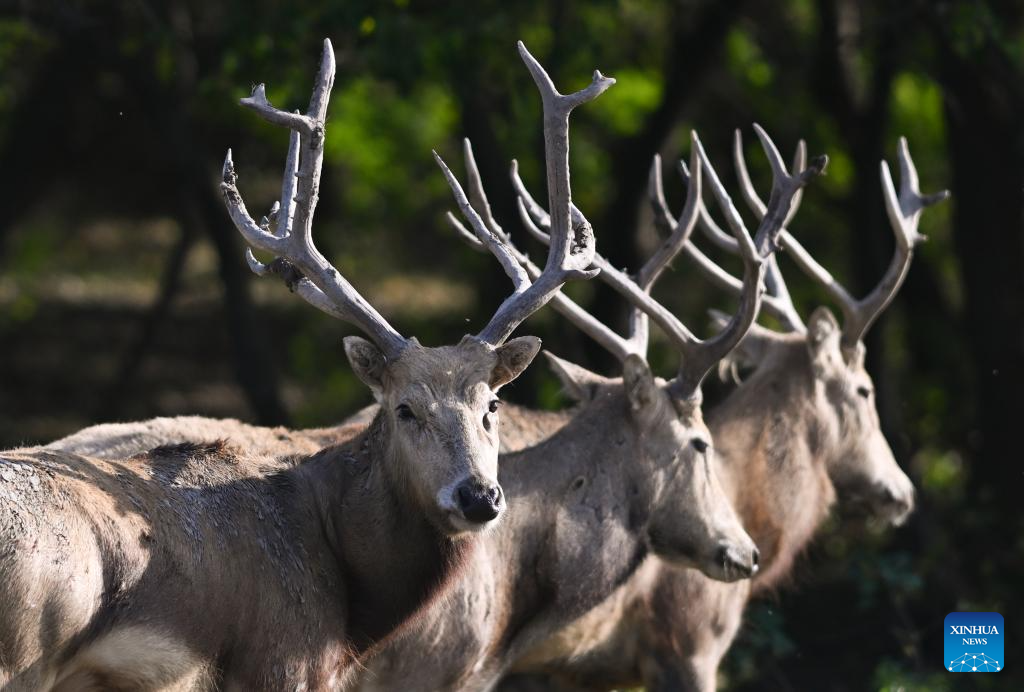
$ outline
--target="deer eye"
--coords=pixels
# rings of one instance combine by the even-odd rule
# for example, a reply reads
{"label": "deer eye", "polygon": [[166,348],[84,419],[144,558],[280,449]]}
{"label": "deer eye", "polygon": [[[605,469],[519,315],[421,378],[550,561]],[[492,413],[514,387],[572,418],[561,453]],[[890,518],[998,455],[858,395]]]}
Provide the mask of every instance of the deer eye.
{"label": "deer eye", "polygon": [[862,397],[866,399],[870,397],[871,392],[867,387],[863,386],[859,386],[857,389],[857,393]]}
{"label": "deer eye", "polygon": [[707,441],[701,438],[694,438],[691,442],[691,446],[699,453],[703,454],[707,452],[709,445]]}
{"label": "deer eye", "polygon": [[500,406],[501,402],[497,399],[489,402],[488,409],[490,413],[496,413]]}
{"label": "deer eye", "polygon": [[411,408],[406,404],[400,404],[396,409],[397,416],[401,420],[408,421],[417,419]]}

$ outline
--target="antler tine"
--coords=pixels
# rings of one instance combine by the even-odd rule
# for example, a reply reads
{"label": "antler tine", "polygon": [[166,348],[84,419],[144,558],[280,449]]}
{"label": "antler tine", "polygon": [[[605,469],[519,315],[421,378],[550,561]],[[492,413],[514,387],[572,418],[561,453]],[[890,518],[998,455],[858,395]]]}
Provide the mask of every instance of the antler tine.
{"label": "antler tine", "polygon": [[[668,237],[637,272],[636,280],[641,289],[648,293],[666,268],[685,246],[689,243],[698,216],[701,197],[701,184],[700,166],[695,146],[691,152],[691,167],[694,171],[694,175],[687,175],[687,193],[684,208],[678,219],[673,219],[669,213],[663,190],[660,155],[654,154],[649,180],[649,192],[654,207],[664,210],[664,217],[661,222],[668,232]],[[645,353],[649,339],[649,319],[646,313],[638,307],[634,307],[629,316],[629,339],[641,344]]]}
{"label": "antler tine", "polygon": [[[569,179],[569,116],[574,108],[594,99],[616,82],[595,70],[590,86],[566,96],[558,92],[548,74],[520,41],[517,45],[520,55],[540,92],[542,102],[546,165],[550,207],[553,211],[554,237],[544,269],[532,282],[517,261],[514,268],[509,260],[514,260],[507,243],[497,242],[492,248],[489,236],[497,237],[468,201],[454,177],[437,156],[462,211],[479,239],[495,253],[506,272],[513,279],[514,291],[502,304],[477,338],[490,344],[499,344],[506,340],[520,323],[547,303],[567,280],[592,278],[597,272],[589,269],[595,248],[593,231],[586,219],[572,206]],[[479,187],[479,175],[474,169],[470,173],[472,187]],[[484,209],[484,215],[493,223],[489,209]]]}
{"label": "antler tine", "polygon": [[881,280],[869,294],[857,302],[853,310],[853,319],[843,324],[843,345],[847,350],[854,349],[877,318],[890,304],[906,278],[916,245],[928,239],[917,231],[922,210],[946,199],[951,195],[947,189],[930,195],[921,195],[917,172],[910,155],[906,138],[901,136],[898,147],[898,155],[900,171],[900,190],[897,196],[888,164],[884,160],[880,162],[880,174],[887,215],[895,236],[896,246],[890,264]]}
{"label": "antler tine", "polygon": [[283,278],[288,286],[311,304],[335,317],[354,324],[371,338],[389,359],[396,358],[408,343],[354,288],[324,257],[314,245],[311,230],[322,168],[326,110],[336,68],[333,49],[329,39],[325,39],[320,67],[307,113],[287,112],[274,107],[267,101],[264,84],[258,85],[250,97],[241,99],[242,105],[251,108],[266,121],[292,129],[282,188],[282,199],[277,207],[273,224],[257,225],[249,215],[237,187],[237,177],[229,149],[222,173],[221,190],[232,221],[250,246],[277,256],[275,260],[265,265],[257,261],[249,250],[247,257],[250,267],[258,275],[275,274]]}
{"label": "antler tine", "polygon": [[[742,293],[743,283],[715,262],[697,247],[692,238],[692,233],[685,243],[682,250],[697,266],[702,273],[717,287],[738,297]],[[649,182],[649,195],[656,224],[666,229],[671,234],[677,227],[678,223],[669,210],[664,195],[660,170],[660,157],[656,155]],[[768,291],[762,298],[762,308],[783,322],[789,323],[788,315],[795,312],[787,292],[776,295],[769,284]],[[680,160],[678,167],[685,184],[689,187],[690,177],[689,168]],[[770,278],[770,272],[775,263],[775,254],[769,257],[766,272],[766,284]],[[732,243],[732,252],[738,252],[739,246],[734,238],[727,236]],[[698,212],[704,218],[707,212],[701,201]]]}
{"label": "antler tine", "polygon": [[[711,216],[702,197],[699,204],[698,226],[706,237],[718,248],[734,254],[738,253],[739,247],[733,235],[721,228]],[[681,159],[677,164],[677,170],[686,185],[689,179],[689,170]]]}
{"label": "antler tine", "polygon": [[[531,285],[531,280],[519,263],[511,254],[508,247],[487,224],[470,202],[457,179],[436,151],[434,156],[452,190],[457,204],[464,217],[468,220],[477,240],[494,255],[513,284],[513,296],[522,295]],[[467,138],[464,142],[464,154],[470,174],[471,189],[478,188],[480,192],[474,192],[474,197],[479,198],[482,193],[479,177],[473,160],[471,146]],[[487,217],[493,223],[490,213],[488,204]]]}
{"label": "antler tine", "polygon": [[[483,186],[470,142],[467,138],[464,142],[464,158],[469,180],[469,194],[474,208],[479,207],[483,212],[480,225],[474,225],[474,231],[469,231],[451,211],[447,213],[446,218],[459,237],[471,247],[480,252],[494,252],[493,245],[500,245],[503,256],[511,257],[528,275],[531,280],[536,281],[544,272],[527,255],[516,247],[509,236],[494,219],[485,190]],[[636,350],[635,344],[619,336],[559,290],[551,299],[552,307],[621,361]],[[528,219],[526,211],[521,200],[516,199],[521,215]],[[481,240],[481,236],[488,238],[488,242]]]}
{"label": "antler tine", "polygon": [[295,210],[295,187],[297,179],[299,160],[300,134],[293,129],[289,134],[289,146],[283,178],[280,201],[275,203],[271,216],[275,234],[279,237],[287,237],[291,232]]}
{"label": "antler tine", "polygon": [[[805,169],[807,162],[807,149],[805,139],[799,139],[794,154],[792,169],[795,171],[801,171]],[[803,188],[794,195],[790,211],[783,225],[785,228],[792,221],[799,209],[803,196]]]}
{"label": "antler tine", "polygon": [[[765,151],[772,165],[774,176],[772,195],[765,216],[752,239],[708,159],[699,138],[693,134],[694,148],[707,180],[724,211],[744,265],[744,279],[740,292],[740,307],[728,325],[712,338],[701,342],[673,314],[652,298],[645,289],[624,272],[615,268],[600,254],[595,253],[593,265],[601,270],[600,278],[650,316],[667,334],[683,355],[675,387],[681,397],[699,396],[700,383],[715,364],[732,350],[753,323],[761,304],[761,285],[766,257],[774,251],[779,230],[791,207],[793,195],[824,169],[828,159],[820,156],[808,170],[789,176],[772,142],[763,131],[757,128]],[[549,237],[540,227],[545,225],[545,215],[531,199],[513,167],[513,181],[525,209],[524,222],[530,232],[545,243]],[[693,207],[699,215],[700,204],[694,200]],[[718,278],[723,279],[729,275],[719,270]]]}
{"label": "antler tine", "polygon": [[945,199],[950,195],[947,189],[931,195],[922,195],[919,191],[917,173],[909,153],[906,138],[901,137],[898,152],[901,175],[900,191],[897,195],[887,163],[883,160],[880,165],[881,182],[888,216],[895,235],[896,245],[890,264],[878,285],[863,299],[857,300],[788,232],[783,233],[780,239],[785,250],[808,276],[821,285],[840,308],[843,314],[843,330],[842,345],[848,359],[853,358],[864,335],[883,310],[889,305],[905,279],[916,245],[926,238],[917,232],[921,210]]}
{"label": "antler tine", "polygon": [[[646,290],[650,289],[668,265],[689,241],[697,220],[702,191],[701,167],[697,147],[698,137],[693,132],[690,168],[694,172],[688,176],[686,200],[683,210],[678,218],[674,220],[670,235],[640,269],[637,274],[637,283]],[[655,155],[652,170],[651,183],[655,189],[651,193],[657,196],[659,203],[667,209],[661,187],[660,157]]]}
{"label": "antler tine", "polygon": [[[771,310],[787,329],[802,333],[806,328],[794,305],[787,286],[778,266],[777,258],[773,255],[768,261],[765,280],[768,295],[775,299],[773,303],[781,309],[777,313],[773,306]],[[749,208],[762,220],[767,212],[767,207],[756,191],[749,174],[744,155],[741,129],[736,129],[734,133],[734,162],[742,195]],[[779,233],[780,237],[787,239],[791,237],[786,227],[795,215],[802,200],[803,191],[801,187],[793,196],[790,207]],[[794,156],[793,171],[804,171],[806,164],[806,144],[804,140],[799,140]]]}

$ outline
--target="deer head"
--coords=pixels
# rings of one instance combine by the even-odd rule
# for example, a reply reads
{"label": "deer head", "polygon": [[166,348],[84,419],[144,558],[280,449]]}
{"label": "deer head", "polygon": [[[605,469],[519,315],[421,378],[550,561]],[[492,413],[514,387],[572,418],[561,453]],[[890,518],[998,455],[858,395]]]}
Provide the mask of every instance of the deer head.
{"label": "deer head", "polygon": [[[230,149],[224,165],[221,189],[231,218],[249,246],[276,257],[265,265],[247,250],[249,266],[257,275],[275,274],[310,304],[359,328],[368,338],[349,336],[343,344],[353,370],[382,406],[374,425],[387,450],[382,465],[402,503],[430,518],[441,531],[452,535],[480,530],[498,518],[506,505],[497,478],[498,440],[497,395],[501,386],[513,380],[527,367],[540,348],[540,340],[530,336],[507,340],[518,325],[550,300],[566,280],[594,276],[585,270],[594,246],[593,235],[574,234],[567,222],[558,225],[545,271],[533,281],[521,271],[508,271],[511,265],[496,251],[515,287],[482,331],[451,346],[427,347],[400,335],[321,254],[312,241],[312,225],[322,167],[328,97],[334,80],[335,62],[331,43],[325,39],[322,61],[307,114],[285,112],[270,105],[262,84],[240,102],[266,120],[291,130],[280,201],[258,225],[249,215],[239,193]],[[567,220],[571,203],[568,166],[568,116],[573,107],[594,99],[615,81],[597,74],[588,88],[567,96],[557,94],[543,70],[520,43],[519,51],[541,89],[544,98],[548,180],[554,208],[564,209],[559,217]],[[462,193],[449,170],[434,153],[457,196]]]}
{"label": "deer head", "polygon": [[[779,243],[801,269],[822,286],[842,308],[843,325],[823,306],[814,311],[805,325],[794,306],[785,283],[773,260],[767,270],[765,307],[790,333],[783,334],[757,326],[747,333],[734,354],[734,361],[756,366],[755,374],[784,371],[798,382],[810,383],[797,406],[812,418],[819,433],[819,456],[842,499],[864,502],[877,516],[899,524],[914,507],[914,487],[900,468],[882,432],[874,398],[874,385],[864,366],[863,334],[892,300],[906,276],[915,245],[925,239],[917,231],[921,210],[947,197],[948,191],[922,197],[919,191],[917,174],[903,137],[898,148],[902,185],[897,196],[887,163],[881,163],[881,180],[889,219],[896,236],[896,252],[885,276],[868,296],[857,301],[806,250],[784,227],[779,234]],[[734,154],[745,199],[755,212],[763,215],[765,208],[752,184],[745,165],[741,137],[736,133]],[[738,284],[692,245],[687,252],[720,286],[736,291]],[[707,236],[723,249],[732,250],[731,239],[703,212],[699,223]],[[805,157],[805,147],[801,141],[796,154],[797,166]],[[663,207],[655,203],[656,214],[664,215]]]}
{"label": "deer head", "polygon": [[642,354],[630,353],[623,358],[621,378],[606,378],[545,352],[545,356],[567,392],[581,403],[600,401],[604,397],[623,397],[626,404],[617,414],[627,416],[641,448],[631,461],[633,473],[641,479],[638,502],[646,505],[649,513],[643,529],[647,543],[653,553],[675,565],[697,568],[716,580],[732,581],[753,576],[758,570],[759,553],[753,542],[743,529],[712,467],[714,451],[711,434],[704,422],[699,402],[678,397],[672,382],[655,376]]}
{"label": "deer head", "polygon": [[[702,418],[700,384],[708,371],[735,346],[754,320],[759,308],[765,258],[773,251],[775,238],[795,194],[826,165],[824,160],[790,177],[768,136],[757,127],[777,176],[771,202],[773,211],[762,223],[754,241],[741,222],[694,133],[687,207],[678,221],[673,220],[673,234],[632,278],[595,252],[593,262],[603,279],[635,306],[628,338],[618,335],[561,293],[552,300],[556,309],[619,359],[624,367],[621,382],[604,378],[549,355],[549,360],[568,390],[581,400],[593,400],[618,388],[628,403],[626,414],[638,432],[644,450],[635,461],[638,472],[650,479],[649,518],[645,528],[651,549],[669,561],[698,568],[716,579],[729,580],[751,576],[757,569],[758,551],[742,528],[712,469],[713,449],[711,435]],[[694,226],[699,207],[702,169],[706,171],[730,217],[745,269],[739,309],[722,333],[702,342],[649,294],[654,283],[685,243]],[[670,382],[654,377],[647,363],[648,318],[654,319],[678,349],[682,360],[677,374]],[[553,219],[529,194],[513,161],[512,171],[522,221],[533,236],[550,245],[553,241]],[[484,236],[499,240],[532,276],[541,271],[517,248],[488,212],[482,229],[471,233],[451,216],[452,224],[468,243],[482,249]],[[473,191],[479,207],[489,209],[478,176],[473,176]],[[580,210],[570,208],[575,226],[590,227]],[[471,149],[467,141],[465,152],[468,169],[475,170]]]}

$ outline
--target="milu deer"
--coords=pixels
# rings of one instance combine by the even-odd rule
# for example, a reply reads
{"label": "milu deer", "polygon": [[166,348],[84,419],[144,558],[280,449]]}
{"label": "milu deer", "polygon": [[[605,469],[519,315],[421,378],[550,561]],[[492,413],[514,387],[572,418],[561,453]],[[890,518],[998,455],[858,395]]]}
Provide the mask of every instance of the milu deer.
{"label": "milu deer", "polygon": [[339,689],[357,661],[437,599],[467,565],[483,529],[493,525],[506,507],[497,478],[498,445],[497,390],[525,369],[540,347],[535,337],[506,341],[517,325],[546,303],[567,279],[589,277],[594,238],[590,230],[569,226],[570,197],[566,141],[569,110],[603,93],[614,81],[595,73],[592,85],[560,101],[560,122],[545,125],[552,208],[559,209],[547,264],[535,281],[516,274],[514,291],[480,333],[452,346],[429,348],[399,335],[314,248],[311,232],[322,164],[327,101],[336,69],[332,47],[326,40],[309,110],[305,115],[274,109],[260,84],[242,103],[269,121],[292,129],[280,201],[263,225],[251,220],[238,191],[230,151],[225,163],[221,188],[231,217],[249,245],[278,257],[266,265],[247,253],[254,272],[283,276],[290,288],[316,307],[361,329],[371,340],[348,336],[344,345],[352,367],[382,405],[370,425],[346,443],[287,463],[221,443],[184,443],[109,462],[43,447],[0,453],[0,686],[11,690]]}
{"label": "milu deer", "polygon": [[[764,302],[767,310],[792,331],[782,334],[755,325],[732,357],[757,368],[723,403],[709,411],[708,424],[718,444],[718,471],[745,527],[750,531],[762,553],[762,569],[752,582],[728,584],[712,581],[692,570],[680,570],[651,559],[612,598],[524,656],[514,667],[519,672],[544,672],[555,677],[545,681],[545,689],[608,689],[642,683],[649,690],[715,690],[718,664],[734,639],[748,598],[774,586],[789,573],[794,559],[820,526],[834,500],[864,502],[875,515],[898,525],[913,508],[914,490],[883,437],[873,399],[871,380],[863,367],[863,334],[896,294],[906,274],[915,245],[923,238],[917,232],[921,211],[949,194],[922,195],[905,140],[900,141],[901,188],[897,195],[886,163],[881,166],[882,185],[888,216],[896,236],[896,253],[885,276],[867,298],[857,302],[784,230],[779,242],[811,277],[823,284],[844,309],[843,327],[825,307],[815,310],[804,327],[777,267],[769,267],[771,292]],[[761,215],[765,209],[747,175],[738,132],[734,152],[745,199]],[[687,251],[707,273],[727,289],[737,290],[739,283],[692,246]],[[660,175],[652,177],[652,200],[661,225],[675,227],[660,189]],[[727,248],[726,233],[718,228],[702,208],[700,222],[706,233]],[[533,689],[514,676],[502,684],[502,690]],[[570,383],[569,392],[586,391]]]}
{"label": "milu deer", "polygon": [[[756,573],[758,556],[733,520],[732,507],[721,497],[711,465],[712,441],[700,414],[700,383],[751,326],[759,308],[764,262],[793,197],[820,169],[787,174],[780,160],[769,213],[752,242],[745,228],[734,229],[745,267],[739,309],[717,337],[700,342],[649,291],[683,242],[683,231],[648,261],[635,281],[595,253],[594,267],[618,273],[616,280],[627,299],[663,327],[680,355],[679,372],[669,383],[654,377],[646,361],[646,322],[625,339],[601,325],[565,296],[555,296],[559,309],[585,316],[585,332],[609,347],[622,363],[622,378],[591,377],[575,384],[588,390],[587,400],[562,429],[536,446],[501,457],[500,477],[512,507],[508,519],[484,538],[488,548],[477,550],[444,606],[436,607],[368,662],[368,670],[360,678],[362,690],[490,690],[510,664],[535,644],[603,600],[632,575],[650,553],[671,564],[694,566],[711,578],[730,582]],[[499,241],[532,276],[541,272],[511,242],[492,215],[467,141],[465,151],[471,194],[455,193],[471,231],[450,215],[452,222],[468,242],[482,249]],[[692,229],[704,169],[715,186],[721,186],[695,136],[689,194]],[[772,162],[778,161],[772,142],[759,130]],[[572,371],[575,366],[549,355],[552,365]],[[573,216],[584,224],[583,214],[573,207]],[[549,227],[552,219],[545,213],[540,222]]]}
{"label": "milu deer", "polygon": [[[415,689],[472,688],[490,685],[519,650],[596,603],[635,569],[649,549],[675,563],[694,565],[718,579],[741,579],[756,571],[756,553],[709,472],[707,430],[700,418],[699,381],[734,345],[753,322],[759,305],[763,258],[779,225],[766,222],[758,235],[759,252],[743,230],[741,236],[745,270],[740,310],[720,336],[700,343],[676,320],[672,332],[684,360],[673,383],[655,380],[643,358],[625,348],[617,352],[624,362],[624,378],[590,382],[596,393],[585,408],[561,434],[540,447],[502,460],[502,482],[515,508],[500,530],[487,533],[470,556],[453,592],[399,642],[387,646],[362,683],[370,687]],[[472,205],[453,175],[444,167],[461,209],[475,230],[474,241],[519,263],[521,257],[493,221],[468,144],[466,155]],[[402,665],[404,647],[444,633],[444,651],[432,651],[436,665],[427,666],[420,655],[414,673]],[[539,65],[520,48],[544,97],[546,115],[561,99]],[[635,288],[630,296],[645,294],[672,256],[660,251],[644,268],[643,289]],[[788,177],[772,203],[784,208],[808,176]],[[278,449],[270,432],[231,425],[227,431]],[[111,429],[120,445],[140,430]],[[638,304],[663,316],[669,313],[648,297]],[[695,170],[690,199],[699,199],[699,165]],[[573,206],[574,227],[589,226]],[[96,436],[79,436],[78,444],[97,445]],[[544,273],[532,264],[524,267],[534,279]],[[165,424],[147,433],[169,434]],[[178,429],[185,438],[191,431]]]}

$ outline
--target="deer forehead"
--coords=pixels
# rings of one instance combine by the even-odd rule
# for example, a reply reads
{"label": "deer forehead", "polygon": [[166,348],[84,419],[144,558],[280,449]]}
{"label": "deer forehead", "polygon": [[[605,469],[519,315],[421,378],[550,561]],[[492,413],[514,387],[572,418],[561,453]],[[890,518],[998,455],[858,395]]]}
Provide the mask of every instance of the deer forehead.
{"label": "deer forehead", "polygon": [[389,366],[389,379],[396,392],[423,401],[425,406],[430,401],[461,401],[483,395],[490,389],[487,385],[496,362],[495,354],[484,348],[467,348],[460,345],[432,348],[419,348],[405,354]]}

